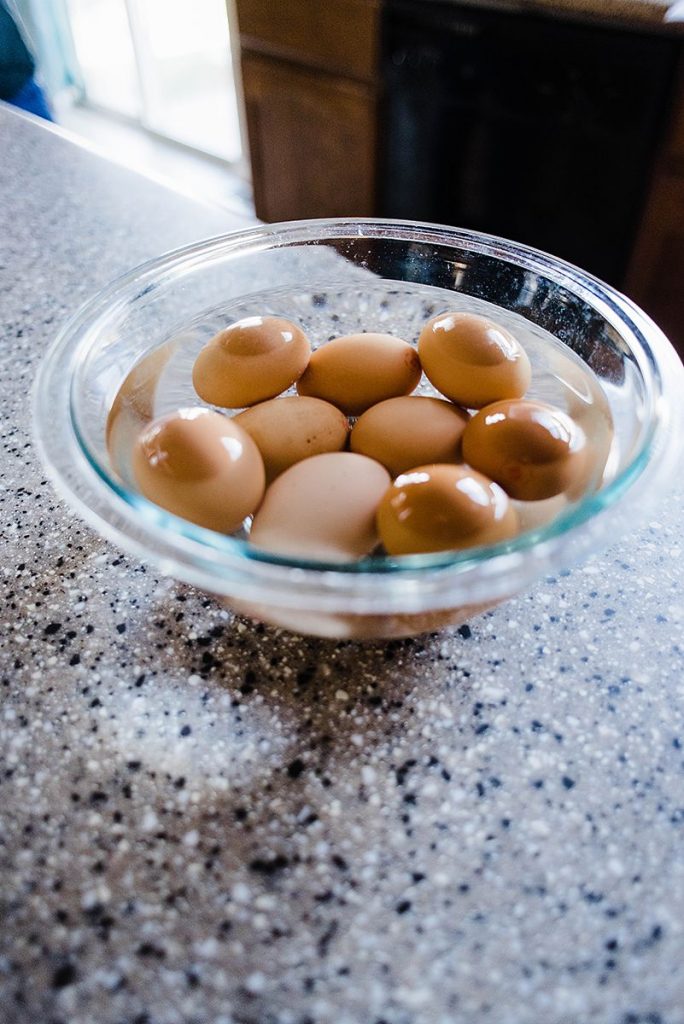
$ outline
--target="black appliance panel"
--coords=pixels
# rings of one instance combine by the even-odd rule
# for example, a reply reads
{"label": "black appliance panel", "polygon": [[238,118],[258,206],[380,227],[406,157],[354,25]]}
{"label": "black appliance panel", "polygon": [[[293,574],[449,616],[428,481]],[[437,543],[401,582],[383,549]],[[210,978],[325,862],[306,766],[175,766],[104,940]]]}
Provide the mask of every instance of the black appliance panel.
{"label": "black appliance panel", "polygon": [[426,0],[389,0],[384,19],[383,67],[385,87],[381,187],[382,212],[387,216],[435,221],[494,233],[550,251],[618,285],[623,277],[646,194],[650,170],[667,109],[680,45],[673,39],[571,24],[540,17],[489,11]]}

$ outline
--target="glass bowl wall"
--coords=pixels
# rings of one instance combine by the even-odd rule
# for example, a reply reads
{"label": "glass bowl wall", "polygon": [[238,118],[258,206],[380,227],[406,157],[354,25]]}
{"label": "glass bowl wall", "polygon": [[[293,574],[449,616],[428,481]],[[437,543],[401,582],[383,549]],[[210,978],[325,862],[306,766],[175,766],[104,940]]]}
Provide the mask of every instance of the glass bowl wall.
{"label": "glass bowl wall", "polygon": [[[459,621],[514,594],[544,574],[572,564],[611,539],[667,487],[680,459],[684,422],[681,401],[684,369],[661,331],[627,298],[584,272],[550,256],[498,238],[447,227],[376,220],[334,220],[264,226],[211,239],[165,255],[131,271],[89,301],[64,328],[42,365],[35,393],[36,429],[42,456],[63,495],[89,523],[116,544],[157,565],[164,572],[223,597],[232,607],[266,621],[320,635],[365,637],[407,635]],[[488,313],[521,334],[535,369],[534,396],[559,401],[555,369],[559,359],[577,367],[576,386],[581,389],[583,365],[598,381],[610,407],[614,432],[604,487],[501,546],[402,559],[372,558],[345,567],[271,557],[250,547],[241,536],[224,537],[180,520],[146,501],[133,487],[126,456],[130,432],[150,417],[196,401],[189,378],[194,356],[214,332],[240,316],[273,312],[298,320],[317,346],[335,335],[363,330],[393,332],[415,344],[424,319],[449,308]],[[121,416],[121,395],[128,396]]]}

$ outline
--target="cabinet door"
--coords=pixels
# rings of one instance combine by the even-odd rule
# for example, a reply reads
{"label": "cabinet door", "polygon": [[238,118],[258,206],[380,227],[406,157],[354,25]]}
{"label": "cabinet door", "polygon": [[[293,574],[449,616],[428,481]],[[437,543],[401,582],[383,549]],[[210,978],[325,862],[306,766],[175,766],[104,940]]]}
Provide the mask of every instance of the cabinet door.
{"label": "cabinet door", "polygon": [[336,216],[365,216],[374,214],[374,182],[376,97],[373,87],[345,79],[304,70],[280,61],[242,51],[242,72],[257,216],[267,221]]}
{"label": "cabinet door", "polygon": [[684,269],[684,177],[664,174],[656,178],[640,235],[632,260],[625,291],[658,323],[684,360],[684,304],[683,291]]}
{"label": "cabinet door", "polygon": [[624,290],[660,325],[684,361],[684,70],[684,58],[682,56],[674,88],[668,128],[662,147],[657,159],[649,196],[631,259]]}
{"label": "cabinet door", "polygon": [[351,78],[373,81],[377,78],[377,54],[379,39],[380,0],[348,0],[331,2],[323,0],[238,0],[237,7],[241,44],[245,49],[262,53]]}

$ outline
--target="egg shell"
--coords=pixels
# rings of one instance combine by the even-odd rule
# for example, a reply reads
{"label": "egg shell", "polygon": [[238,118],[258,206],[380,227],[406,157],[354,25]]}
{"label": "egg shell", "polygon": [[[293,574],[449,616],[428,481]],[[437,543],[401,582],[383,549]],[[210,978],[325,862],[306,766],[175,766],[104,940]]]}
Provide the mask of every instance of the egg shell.
{"label": "egg shell", "polygon": [[194,388],[201,399],[211,404],[226,408],[241,408],[277,396],[293,384],[305,370],[311,351],[310,343],[301,328],[291,321],[275,316],[251,316],[238,321],[213,337],[201,351],[194,363],[192,376]]}
{"label": "egg shell", "polygon": [[467,462],[499,483],[512,498],[528,501],[543,500],[576,488],[579,481],[585,481],[589,448],[584,430],[562,410],[542,402],[526,400],[494,402],[480,411],[470,420],[463,436],[463,454]]}
{"label": "egg shell", "polygon": [[417,385],[421,376],[420,360],[415,349],[405,341],[391,335],[368,332],[343,336],[328,342],[313,352],[306,370],[297,383],[297,390],[300,395],[314,396],[330,402],[349,415],[357,416],[376,403],[392,397],[409,394]]}
{"label": "egg shell", "polygon": [[585,494],[596,490],[601,484],[610,453],[614,437],[614,427],[610,404],[604,391],[600,386],[588,394],[587,383],[588,367],[571,364],[559,353],[552,350],[547,355],[548,370],[563,380],[567,413],[584,432],[588,442],[588,451],[585,471],[565,493],[572,502]]}
{"label": "egg shell", "polygon": [[469,418],[465,411],[445,400],[423,396],[404,396],[386,400],[373,406],[360,416],[353,428],[350,439],[351,450],[380,461],[394,477],[411,467],[427,463],[460,462],[460,440]]}
{"label": "egg shell", "polygon": [[290,396],[273,399],[256,405],[235,416],[234,421],[250,434],[261,452],[265,467],[267,483],[271,483],[278,475],[294,464],[308,457],[327,452],[341,451],[345,446],[349,431],[349,423],[346,416],[337,408],[329,403],[316,398],[299,396]]}
{"label": "egg shell", "polygon": [[380,464],[364,456],[346,451],[317,455],[295,464],[280,475],[267,490],[263,501],[253,521],[250,539],[255,546],[278,555],[330,562],[353,561],[369,553],[377,544],[378,538],[375,520],[376,509],[390,482],[389,474]]}
{"label": "egg shell", "polygon": [[203,527],[227,534],[239,528],[246,517],[254,512],[261,500],[265,486],[265,475],[262,457],[252,438],[231,419],[211,410],[200,408],[187,408],[153,421],[140,434],[132,449],[132,466],[136,483],[145,497],[170,512]]}
{"label": "egg shell", "polygon": [[497,543],[510,538],[518,532],[518,517],[507,495],[496,483],[469,467],[453,465],[433,464],[414,468],[398,477],[383,497],[377,512],[377,525],[383,545],[390,556],[439,552]]}
{"label": "egg shell", "polygon": [[475,314],[461,312],[441,313],[427,322],[421,331],[418,344],[418,350],[424,371],[435,388],[449,399],[467,408],[480,408],[498,400],[522,397],[530,385],[531,369],[528,357],[519,342],[508,330],[486,318]]}

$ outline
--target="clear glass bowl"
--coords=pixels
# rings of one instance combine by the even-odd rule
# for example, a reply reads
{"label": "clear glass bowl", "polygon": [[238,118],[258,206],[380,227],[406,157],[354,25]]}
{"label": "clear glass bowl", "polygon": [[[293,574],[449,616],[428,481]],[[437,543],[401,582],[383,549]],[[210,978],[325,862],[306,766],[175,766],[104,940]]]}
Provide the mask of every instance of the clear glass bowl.
{"label": "clear glass bowl", "polygon": [[[203,241],[159,257],[124,275],[85,304],[62,330],[41,367],[34,395],[35,425],[42,458],[65,499],[100,533],[164,572],[214,594],[242,613],[301,632],[338,637],[383,637],[409,635],[457,623],[513,595],[543,575],[572,564],[615,537],[661,496],[678,468],[684,434],[684,368],[663,334],[629,299],[579,269],[546,254],[494,237],[448,227],[390,221],[341,219],[261,226]],[[242,315],[274,312],[299,320],[316,346],[333,336],[363,330],[395,333],[415,344],[420,326],[430,315],[455,307],[488,313],[518,331],[531,357],[535,382],[531,394],[564,404],[586,377],[601,384],[614,427],[603,487],[574,503],[567,503],[549,523],[541,520],[510,542],[492,547],[398,559],[374,558],[343,566],[271,557],[250,547],[243,536],[225,537],[181,520],[148,502],[133,488],[126,457],[133,432],[151,416],[196,402],[189,377],[194,356],[216,330]],[[560,364],[576,370],[562,377]]]}

